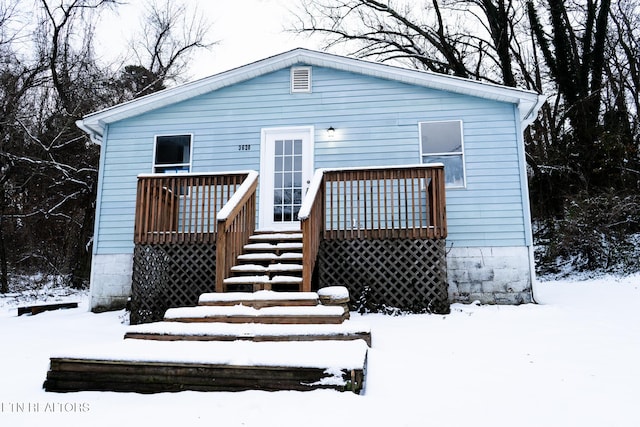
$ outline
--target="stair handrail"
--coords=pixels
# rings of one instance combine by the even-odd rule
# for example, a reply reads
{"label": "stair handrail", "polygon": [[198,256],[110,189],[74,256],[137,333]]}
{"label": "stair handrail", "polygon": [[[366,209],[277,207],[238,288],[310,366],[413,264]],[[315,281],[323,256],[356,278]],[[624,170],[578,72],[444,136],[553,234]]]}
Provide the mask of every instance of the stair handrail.
{"label": "stair handrail", "polygon": [[224,279],[230,275],[231,269],[238,255],[240,255],[244,246],[249,242],[249,237],[255,232],[256,214],[256,191],[258,183],[258,173],[254,171],[249,171],[246,178],[237,190],[217,214],[216,264],[216,292],[224,292]]}
{"label": "stair handrail", "polygon": [[317,256],[324,233],[325,215],[324,169],[317,169],[313,177],[298,214],[298,218],[301,224],[303,239],[303,277],[302,292],[311,292],[312,277],[315,266]]}

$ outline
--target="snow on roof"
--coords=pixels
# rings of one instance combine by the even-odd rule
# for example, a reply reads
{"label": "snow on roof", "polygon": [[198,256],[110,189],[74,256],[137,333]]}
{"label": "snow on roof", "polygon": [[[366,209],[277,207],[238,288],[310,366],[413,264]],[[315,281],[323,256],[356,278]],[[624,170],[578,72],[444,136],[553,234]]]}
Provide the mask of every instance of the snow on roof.
{"label": "snow on roof", "polygon": [[305,49],[298,48],[250,64],[179,86],[158,92],[90,114],[76,122],[77,126],[89,134],[95,142],[100,142],[106,125],[206,93],[226,87],[272,72],[295,65],[303,64],[331,68],[394,81],[514,104],[518,106],[519,116],[524,128],[534,121],[539,109],[547,98],[535,92],[446,75],[395,66]]}

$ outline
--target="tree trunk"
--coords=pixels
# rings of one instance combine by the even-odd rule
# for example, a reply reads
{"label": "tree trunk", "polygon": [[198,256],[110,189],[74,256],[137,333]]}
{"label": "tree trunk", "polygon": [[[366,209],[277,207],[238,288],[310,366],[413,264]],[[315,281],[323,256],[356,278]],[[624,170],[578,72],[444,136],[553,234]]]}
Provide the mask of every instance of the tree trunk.
{"label": "tree trunk", "polygon": [[9,292],[8,279],[8,270],[6,248],[4,236],[4,215],[0,211],[0,293],[4,294]]}

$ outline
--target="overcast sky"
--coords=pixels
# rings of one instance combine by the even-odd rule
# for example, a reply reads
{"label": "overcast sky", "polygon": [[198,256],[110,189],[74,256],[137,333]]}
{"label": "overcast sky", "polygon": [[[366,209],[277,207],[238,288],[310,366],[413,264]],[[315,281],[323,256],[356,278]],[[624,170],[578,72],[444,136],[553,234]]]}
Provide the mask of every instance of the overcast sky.
{"label": "overcast sky", "polygon": [[[191,80],[207,76],[233,68],[298,47],[320,49],[319,43],[284,31],[291,19],[289,10],[298,2],[294,0],[181,0],[189,5],[197,4],[202,12],[208,14],[212,24],[212,38],[219,41],[218,45],[212,47],[210,51],[199,51],[193,60],[189,75]],[[101,22],[100,29],[104,36],[98,38],[101,49],[118,51],[117,46],[126,46],[126,40],[134,30],[139,20],[139,9],[136,5],[142,3],[137,0],[118,7],[118,16],[107,17]]]}

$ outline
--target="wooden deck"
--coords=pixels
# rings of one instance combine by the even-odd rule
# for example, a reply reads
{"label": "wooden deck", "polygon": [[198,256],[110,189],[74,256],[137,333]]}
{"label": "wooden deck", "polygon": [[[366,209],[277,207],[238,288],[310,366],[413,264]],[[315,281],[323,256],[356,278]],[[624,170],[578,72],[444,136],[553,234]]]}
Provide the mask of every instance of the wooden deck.
{"label": "wooden deck", "polygon": [[[301,232],[293,234],[300,242],[290,242],[288,235],[279,236],[284,240],[276,243],[262,239],[255,233],[258,177],[256,172],[164,175],[160,174],[143,175],[139,177],[134,238],[136,245],[155,244],[187,244],[197,242],[209,242],[216,245],[215,272],[216,292],[226,292],[227,288],[225,281],[248,267],[238,268],[239,264],[246,263],[245,256],[264,252],[266,256],[278,257],[284,253],[301,251],[301,281],[291,281],[290,285],[298,285],[300,291],[310,292],[319,251],[323,241],[409,239],[444,239],[447,233],[444,180],[444,167],[440,164],[332,169],[316,171],[299,213]],[[263,283],[253,283],[255,289],[259,289]]]}

